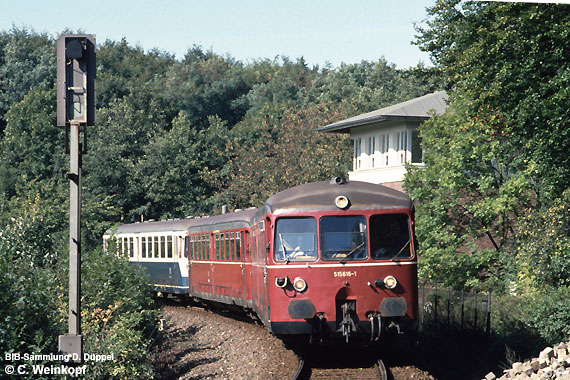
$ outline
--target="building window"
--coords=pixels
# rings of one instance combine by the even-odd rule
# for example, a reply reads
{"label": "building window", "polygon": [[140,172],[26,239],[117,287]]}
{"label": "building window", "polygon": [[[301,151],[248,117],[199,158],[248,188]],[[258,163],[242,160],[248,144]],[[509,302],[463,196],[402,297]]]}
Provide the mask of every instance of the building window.
{"label": "building window", "polygon": [[411,151],[411,159],[412,163],[422,163],[423,161],[423,152],[421,146],[421,140],[419,136],[419,131],[415,129],[412,133],[411,142],[412,142]]}
{"label": "building window", "polygon": [[354,140],[354,170],[357,170],[361,168],[361,163],[362,143],[362,138],[358,138]]}
{"label": "building window", "polygon": [[373,136],[367,138],[367,144],[369,160],[369,168],[374,168],[375,166],[375,136]]}
{"label": "building window", "polygon": [[381,143],[380,150],[382,154],[382,162],[383,160],[385,166],[388,166],[389,162],[389,134],[383,134],[381,137]]}
{"label": "building window", "polygon": [[396,144],[398,153],[399,153],[400,159],[400,164],[404,164],[406,162],[407,158],[407,139],[408,141],[407,135],[408,135],[407,131],[402,131],[404,132],[397,132],[397,140]]}

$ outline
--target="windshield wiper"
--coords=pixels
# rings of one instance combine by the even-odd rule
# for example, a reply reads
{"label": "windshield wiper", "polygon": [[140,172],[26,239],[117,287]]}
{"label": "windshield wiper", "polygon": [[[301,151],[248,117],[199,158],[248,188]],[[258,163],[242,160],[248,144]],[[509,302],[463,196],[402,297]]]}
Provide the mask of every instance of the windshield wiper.
{"label": "windshield wiper", "polygon": [[287,265],[290,261],[290,258],[288,257],[284,242],[283,241],[282,234],[279,234],[279,238],[281,243],[282,249],[284,255],[284,259]]}
{"label": "windshield wiper", "polygon": [[398,252],[396,255],[391,258],[391,260],[392,260],[396,259],[409,244],[410,243],[410,239],[409,239]]}
{"label": "windshield wiper", "polygon": [[366,242],[362,242],[362,243],[354,248],[349,252],[346,255],[343,259],[342,259],[338,261],[342,264],[345,264],[346,262],[346,258],[347,258],[351,255],[357,250],[361,248],[365,243]]}
{"label": "windshield wiper", "polygon": [[346,257],[350,256],[352,254],[357,250],[361,248],[365,243],[366,242],[362,242],[361,244],[357,246],[348,253],[347,252]]}

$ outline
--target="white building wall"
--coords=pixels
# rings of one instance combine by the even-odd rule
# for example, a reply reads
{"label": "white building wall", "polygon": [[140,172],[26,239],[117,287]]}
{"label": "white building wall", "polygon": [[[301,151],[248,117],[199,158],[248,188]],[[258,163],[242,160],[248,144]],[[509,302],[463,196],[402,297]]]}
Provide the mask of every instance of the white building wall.
{"label": "white building wall", "polygon": [[[378,123],[351,129],[351,138],[354,142],[353,165],[353,171],[349,172],[349,180],[362,181],[374,183],[390,183],[402,181],[405,173],[405,164],[412,161],[412,131],[418,128],[418,123],[411,123],[387,121],[387,122]],[[425,166],[419,162],[416,166]]]}

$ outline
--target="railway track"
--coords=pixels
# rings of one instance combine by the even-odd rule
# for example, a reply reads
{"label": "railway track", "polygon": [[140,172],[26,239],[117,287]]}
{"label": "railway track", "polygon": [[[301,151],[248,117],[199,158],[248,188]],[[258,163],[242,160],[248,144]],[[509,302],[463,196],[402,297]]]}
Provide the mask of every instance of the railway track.
{"label": "railway track", "polygon": [[371,360],[368,358],[359,358],[351,355],[343,360],[338,360],[338,358],[326,358],[320,353],[316,355],[307,355],[299,359],[299,366],[292,380],[388,380],[388,372],[382,360],[381,359]]}
{"label": "railway track", "polygon": [[317,379],[378,379],[407,380],[411,378],[429,380],[434,380],[429,374],[413,366],[394,366],[391,358],[384,358],[388,361],[389,371],[379,359],[380,353],[352,348],[343,344],[335,347],[317,346],[312,349],[287,347],[283,345],[264,328],[243,315],[209,311],[190,302],[170,299],[161,299],[163,314],[163,326],[170,339],[162,349],[167,357],[176,358],[174,362],[167,363],[168,374],[173,373],[172,378],[180,377],[193,378],[261,380],[280,379],[312,380]]}

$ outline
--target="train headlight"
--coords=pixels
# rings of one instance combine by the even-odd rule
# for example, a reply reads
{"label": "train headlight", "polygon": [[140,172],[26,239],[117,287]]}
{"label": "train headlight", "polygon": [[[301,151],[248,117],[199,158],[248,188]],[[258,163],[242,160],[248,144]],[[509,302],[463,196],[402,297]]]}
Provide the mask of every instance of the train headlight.
{"label": "train headlight", "polygon": [[305,291],[307,287],[306,281],[303,279],[299,277],[296,277],[293,282],[293,286],[296,291],[301,292]]}
{"label": "train headlight", "polygon": [[394,276],[389,275],[384,278],[384,286],[388,289],[394,289],[397,285],[398,283]]}
{"label": "train headlight", "polygon": [[335,197],[335,205],[339,208],[344,210],[344,209],[348,208],[350,204],[349,200],[346,196],[342,195]]}

